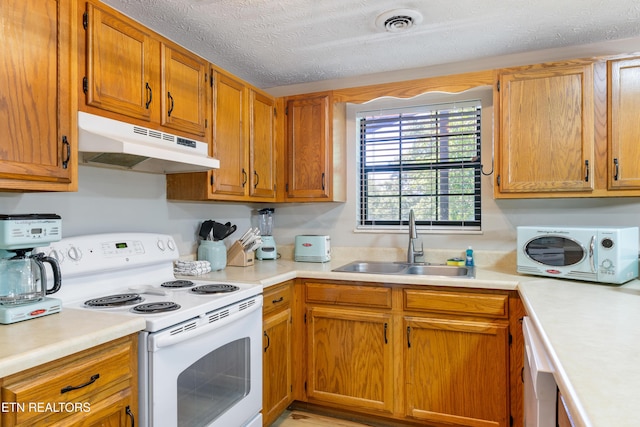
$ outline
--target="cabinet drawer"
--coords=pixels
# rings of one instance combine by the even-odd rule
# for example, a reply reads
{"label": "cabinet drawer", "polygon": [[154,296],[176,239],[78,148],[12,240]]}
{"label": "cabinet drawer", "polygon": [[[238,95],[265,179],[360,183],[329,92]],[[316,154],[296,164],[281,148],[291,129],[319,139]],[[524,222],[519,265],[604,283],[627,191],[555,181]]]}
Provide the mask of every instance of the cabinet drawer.
{"label": "cabinet drawer", "polygon": [[[61,359],[57,361],[22,372],[4,379],[1,392],[3,401],[14,402],[17,411],[3,415],[3,425],[34,425],[39,418],[47,417],[44,423],[87,410],[82,405],[90,407],[111,395],[119,393],[131,387],[135,368],[131,361],[136,350],[129,340],[124,341],[120,341]],[[8,423],[4,416],[16,417]]]}
{"label": "cabinet drawer", "polygon": [[306,282],[306,302],[329,303],[339,305],[348,305],[363,306],[379,308],[391,308],[392,302],[391,289],[383,287],[357,286],[349,285],[329,284]]}
{"label": "cabinet drawer", "polygon": [[289,306],[291,305],[293,294],[291,283],[287,282],[286,284],[274,286],[274,287],[265,289],[263,295],[263,314],[267,314]]}
{"label": "cabinet drawer", "polygon": [[504,295],[461,293],[434,291],[429,291],[410,289],[404,289],[404,306],[405,310],[414,310],[477,316],[497,318],[506,318],[508,314],[508,297]]}

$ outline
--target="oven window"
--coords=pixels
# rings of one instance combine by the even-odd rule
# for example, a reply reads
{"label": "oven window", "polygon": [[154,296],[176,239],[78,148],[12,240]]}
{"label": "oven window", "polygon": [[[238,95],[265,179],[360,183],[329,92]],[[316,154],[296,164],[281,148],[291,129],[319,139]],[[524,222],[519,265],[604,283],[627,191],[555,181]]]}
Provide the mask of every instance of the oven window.
{"label": "oven window", "polygon": [[527,243],[524,249],[526,254],[533,260],[545,265],[552,266],[569,266],[579,263],[584,258],[585,254],[583,247],[573,240],[558,236],[546,236],[544,237],[536,238]]}
{"label": "oven window", "polygon": [[203,357],[184,370],[178,377],[177,383],[178,399],[178,426],[204,426],[208,425],[246,396],[250,390],[250,341],[247,337],[227,344],[214,350]]}

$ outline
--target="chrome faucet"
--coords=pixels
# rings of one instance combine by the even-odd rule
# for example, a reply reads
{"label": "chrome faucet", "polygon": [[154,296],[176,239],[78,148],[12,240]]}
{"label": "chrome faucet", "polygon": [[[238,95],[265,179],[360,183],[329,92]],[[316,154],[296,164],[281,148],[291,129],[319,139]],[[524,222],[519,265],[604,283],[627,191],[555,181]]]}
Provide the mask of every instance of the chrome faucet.
{"label": "chrome faucet", "polygon": [[421,242],[421,247],[418,252],[415,248],[415,242],[418,238],[418,236],[413,209],[411,209],[409,215],[409,241],[407,255],[407,262],[411,264],[416,263],[416,258],[424,255],[423,245]]}

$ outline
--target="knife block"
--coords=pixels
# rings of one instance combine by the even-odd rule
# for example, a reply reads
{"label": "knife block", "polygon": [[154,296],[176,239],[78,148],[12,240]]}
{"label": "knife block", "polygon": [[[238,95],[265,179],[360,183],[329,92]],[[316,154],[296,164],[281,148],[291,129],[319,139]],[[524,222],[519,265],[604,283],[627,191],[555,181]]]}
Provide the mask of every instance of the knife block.
{"label": "knife block", "polygon": [[242,246],[239,241],[235,241],[230,247],[227,252],[227,265],[232,266],[239,266],[243,267],[250,266],[254,265],[255,259],[253,251],[245,252]]}

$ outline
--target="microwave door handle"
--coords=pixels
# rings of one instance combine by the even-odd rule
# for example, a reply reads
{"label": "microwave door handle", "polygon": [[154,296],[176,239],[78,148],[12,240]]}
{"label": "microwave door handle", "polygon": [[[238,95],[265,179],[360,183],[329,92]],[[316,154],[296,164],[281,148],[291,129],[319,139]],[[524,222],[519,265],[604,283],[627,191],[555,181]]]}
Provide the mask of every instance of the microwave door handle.
{"label": "microwave door handle", "polygon": [[595,244],[596,236],[592,236],[589,246],[589,256],[590,266],[593,273],[596,273],[595,258],[594,259]]}

